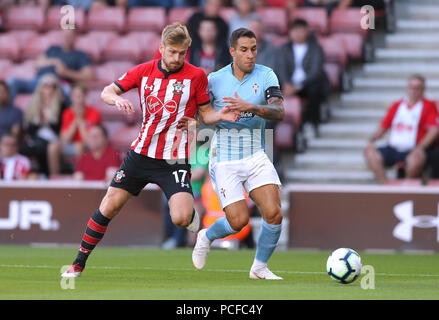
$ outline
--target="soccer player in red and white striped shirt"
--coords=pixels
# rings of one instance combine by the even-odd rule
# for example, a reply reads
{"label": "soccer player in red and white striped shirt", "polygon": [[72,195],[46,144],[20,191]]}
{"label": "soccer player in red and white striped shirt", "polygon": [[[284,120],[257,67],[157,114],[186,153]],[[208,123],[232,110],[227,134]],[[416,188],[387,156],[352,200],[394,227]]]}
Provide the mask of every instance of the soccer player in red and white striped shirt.
{"label": "soccer player in red and white striped shirt", "polygon": [[143,115],[143,120],[140,132],[131,145],[131,149],[112,181],[98,209],[89,221],[76,258],[71,267],[61,276],[66,277],[78,277],[83,270],[88,256],[102,238],[111,219],[115,217],[132,195],[137,196],[147,183],[154,183],[160,186],[168,199],[172,221],[179,227],[184,227],[193,232],[197,232],[199,228],[199,218],[193,207],[194,201],[190,184],[189,143],[188,132],[179,130],[182,121],[187,128],[187,119],[194,118],[197,112],[203,122],[209,125],[219,121],[237,121],[241,112],[232,111],[225,108],[219,111],[214,110],[210,104],[210,99],[207,88],[207,77],[202,69],[185,62],[185,57],[191,43],[191,39],[185,26],[175,23],[163,29],[160,50],[162,58],[138,65],[123,75],[116,81],[103,89],[101,97],[108,105],[117,107],[121,112],[134,112],[133,103],[121,96],[124,92],[136,88],[138,92]]}

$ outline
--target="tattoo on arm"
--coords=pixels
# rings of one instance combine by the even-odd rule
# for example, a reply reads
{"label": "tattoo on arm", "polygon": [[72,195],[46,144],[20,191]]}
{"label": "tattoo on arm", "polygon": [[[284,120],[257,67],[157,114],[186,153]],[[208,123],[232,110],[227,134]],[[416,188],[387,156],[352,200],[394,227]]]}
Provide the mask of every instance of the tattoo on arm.
{"label": "tattoo on arm", "polygon": [[270,120],[282,120],[284,117],[284,112],[283,99],[282,99],[278,97],[272,97],[268,100],[268,104],[264,105],[252,104],[252,107],[251,112],[263,118]]}

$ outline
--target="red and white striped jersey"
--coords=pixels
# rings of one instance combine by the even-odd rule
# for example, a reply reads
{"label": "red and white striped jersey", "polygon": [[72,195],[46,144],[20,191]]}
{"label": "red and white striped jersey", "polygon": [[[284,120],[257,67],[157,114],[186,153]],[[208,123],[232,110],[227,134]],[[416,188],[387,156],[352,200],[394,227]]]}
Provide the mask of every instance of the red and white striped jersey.
{"label": "red and white striped jersey", "polygon": [[17,154],[11,157],[2,159],[0,163],[1,165],[1,178],[6,181],[17,180],[25,179],[31,170],[31,165],[30,161],[27,157]]}
{"label": "red and white striped jersey", "polygon": [[185,62],[181,69],[171,73],[161,68],[161,60],[154,60],[138,65],[119,78],[115,83],[124,92],[136,87],[138,90],[143,117],[142,127],[136,139],[132,142],[131,149],[137,153],[156,159],[187,159],[189,154],[187,131],[177,131],[177,125],[182,116],[194,117],[199,106],[209,103],[210,99],[207,89],[207,76],[202,69]]}

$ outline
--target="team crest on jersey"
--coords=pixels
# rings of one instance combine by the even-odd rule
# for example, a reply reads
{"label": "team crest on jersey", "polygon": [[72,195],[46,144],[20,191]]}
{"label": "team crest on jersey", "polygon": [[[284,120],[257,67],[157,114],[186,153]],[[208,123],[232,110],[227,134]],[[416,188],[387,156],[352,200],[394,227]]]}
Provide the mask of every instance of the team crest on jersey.
{"label": "team crest on jersey", "polygon": [[173,93],[177,95],[181,95],[183,93],[183,89],[185,88],[184,84],[180,81],[176,81],[173,85],[174,89]]}
{"label": "team crest on jersey", "polygon": [[260,86],[256,83],[255,82],[252,86],[253,89],[255,94],[256,95],[258,91],[259,87]]}
{"label": "team crest on jersey", "polygon": [[124,178],[125,177],[124,170],[121,170],[117,171],[114,178],[114,182],[119,183],[121,182],[122,178]]}

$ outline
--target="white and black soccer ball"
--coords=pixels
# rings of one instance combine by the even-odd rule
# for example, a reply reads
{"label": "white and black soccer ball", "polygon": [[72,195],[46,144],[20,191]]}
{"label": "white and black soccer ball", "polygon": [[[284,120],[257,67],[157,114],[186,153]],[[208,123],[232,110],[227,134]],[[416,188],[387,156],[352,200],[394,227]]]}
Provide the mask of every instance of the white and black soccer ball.
{"label": "white and black soccer ball", "polygon": [[345,284],[350,283],[357,279],[361,272],[362,264],[360,255],[355,251],[351,249],[347,248],[339,248],[331,253],[331,254],[328,258],[326,266],[327,272],[330,277],[336,281]]}

